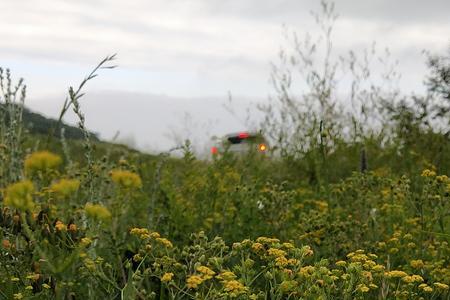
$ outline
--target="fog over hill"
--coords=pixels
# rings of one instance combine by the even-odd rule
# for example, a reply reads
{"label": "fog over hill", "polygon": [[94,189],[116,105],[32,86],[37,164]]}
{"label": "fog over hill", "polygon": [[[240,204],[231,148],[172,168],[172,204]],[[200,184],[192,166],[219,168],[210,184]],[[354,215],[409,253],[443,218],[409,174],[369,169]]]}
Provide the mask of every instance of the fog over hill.
{"label": "fog over hill", "polygon": [[[253,102],[260,99],[252,99],[235,96],[230,104],[227,94],[222,97],[185,98],[162,95],[128,92],[106,91],[99,91],[95,92],[88,92],[81,100],[81,108],[86,117],[86,123],[89,130],[99,133],[100,139],[111,140],[119,130],[118,141],[128,144],[142,150],[153,152],[164,151],[179,144],[186,139],[190,139],[193,143],[195,150],[201,153],[208,150],[212,135],[221,136],[227,133],[241,130],[250,129],[246,121],[247,107],[253,107],[252,113],[256,118],[257,111]],[[55,96],[43,98],[31,98],[26,101],[28,107],[49,117],[57,117],[61,108],[65,95]],[[76,124],[78,118],[71,110],[64,119],[68,124]],[[230,112],[230,105],[234,113]]]}

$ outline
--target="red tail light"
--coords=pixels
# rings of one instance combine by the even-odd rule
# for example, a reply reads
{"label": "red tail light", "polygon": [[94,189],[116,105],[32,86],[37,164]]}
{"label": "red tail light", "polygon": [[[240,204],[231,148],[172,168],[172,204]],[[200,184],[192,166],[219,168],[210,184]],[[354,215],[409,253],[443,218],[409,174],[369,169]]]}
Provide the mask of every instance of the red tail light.
{"label": "red tail light", "polygon": [[242,132],[238,134],[238,137],[241,139],[245,139],[249,137],[249,133],[245,132]]}

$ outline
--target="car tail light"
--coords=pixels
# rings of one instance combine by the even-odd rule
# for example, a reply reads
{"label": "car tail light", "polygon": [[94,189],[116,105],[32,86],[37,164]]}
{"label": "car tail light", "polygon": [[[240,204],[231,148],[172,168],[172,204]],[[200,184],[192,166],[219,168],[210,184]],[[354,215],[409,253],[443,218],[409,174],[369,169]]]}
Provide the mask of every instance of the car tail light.
{"label": "car tail light", "polygon": [[262,152],[266,151],[267,150],[267,146],[264,144],[259,144],[258,146],[258,150]]}
{"label": "car tail light", "polygon": [[249,137],[249,133],[245,132],[242,132],[238,134],[238,137],[241,139],[245,139]]}
{"label": "car tail light", "polygon": [[212,147],[211,149],[211,153],[214,155],[215,155],[219,152],[218,151],[217,147]]}

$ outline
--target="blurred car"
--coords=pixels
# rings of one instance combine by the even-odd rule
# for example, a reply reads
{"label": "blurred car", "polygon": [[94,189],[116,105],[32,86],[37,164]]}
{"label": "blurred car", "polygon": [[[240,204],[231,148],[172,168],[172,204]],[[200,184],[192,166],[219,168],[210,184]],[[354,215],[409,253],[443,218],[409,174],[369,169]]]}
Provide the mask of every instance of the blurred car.
{"label": "blurred car", "polygon": [[213,156],[227,151],[239,155],[246,154],[250,152],[254,152],[263,154],[268,152],[268,144],[266,140],[261,133],[241,132],[236,133],[228,134],[223,137],[223,138],[218,140],[215,145],[211,148],[211,153]]}

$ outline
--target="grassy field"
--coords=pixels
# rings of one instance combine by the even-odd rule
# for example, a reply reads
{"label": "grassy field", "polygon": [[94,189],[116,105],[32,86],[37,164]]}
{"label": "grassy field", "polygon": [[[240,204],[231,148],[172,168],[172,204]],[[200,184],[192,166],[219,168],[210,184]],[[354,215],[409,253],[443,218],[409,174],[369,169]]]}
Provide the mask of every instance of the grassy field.
{"label": "grassy field", "polygon": [[[437,112],[447,100],[445,77],[434,66],[445,67],[438,61],[432,68],[436,80],[430,82],[430,93],[439,105],[418,97],[409,102],[393,100],[387,104],[378,89],[366,98],[378,96],[383,109],[364,110],[363,116],[368,116],[368,111],[383,117],[382,129],[367,128],[360,115],[347,118],[340,116],[323,86],[315,86],[320,104],[318,111],[298,111],[281,95],[281,119],[268,110],[264,132],[271,139],[271,156],[249,155],[238,158],[227,152],[208,161],[197,159],[188,142],[183,147],[183,158],[176,159],[164,154],[158,156],[146,155],[124,147],[93,140],[85,127],[80,105],[81,89],[71,89],[61,115],[71,107],[79,117],[83,139],[77,141],[55,136],[58,126],[47,136],[28,133],[23,125],[22,110],[25,94],[22,84],[13,85],[9,76],[1,76],[0,151],[0,299],[449,299],[450,271],[450,143],[447,132],[448,114]],[[296,118],[282,119],[288,112],[295,113]],[[434,82],[442,88],[432,90]],[[417,109],[420,98],[425,105]],[[349,126],[342,119],[353,120]]]}

